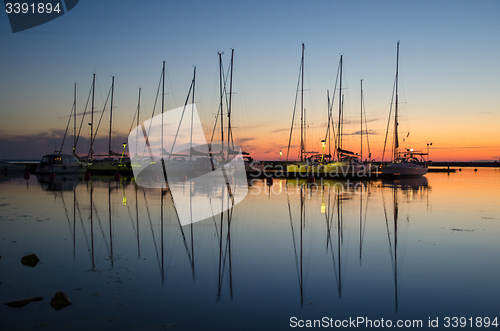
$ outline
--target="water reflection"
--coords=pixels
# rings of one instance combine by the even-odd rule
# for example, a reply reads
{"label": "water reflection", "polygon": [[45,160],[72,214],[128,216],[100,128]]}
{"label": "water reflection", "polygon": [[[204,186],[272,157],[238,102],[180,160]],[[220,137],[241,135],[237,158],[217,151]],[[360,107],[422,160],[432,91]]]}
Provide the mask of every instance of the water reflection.
{"label": "water reflection", "polygon": [[[65,312],[75,311],[78,316],[90,313],[95,305],[121,302],[120,312],[101,318],[119,317],[130,322],[138,304],[157,303],[140,323],[153,319],[157,325],[176,322],[188,329],[199,329],[208,321],[221,329],[237,329],[237,321],[251,316],[270,316],[265,320],[276,329],[291,316],[314,318],[334,314],[343,318],[354,316],[426,318],[450,310],[461,312],[459,303],[465,298],[473,303],[466,308],[494,312],[482,297],[486,295],[489,302],[498,303],[498,284],[494,276],[500,272],[499,267],[490,261],[498,250],[498,199],[494,194],[500,185],[494,186],[489,178],[480,177],[484,193],[478,195],[464,194],[464,189],[475,189],[463,179],[470,174],[462,172],[454,180],[464,182],[461,186],[440,174],[430,174],[429,179],[357,182],[349,181],[319,181],[313,185],[305,180],[275,180],[271,186],[262,180],[252,181],[247,198],[234,207],[227,194],[223,201],[213,194],[213,203],[230,207],[225,212],[193,224],[181,226],[169,190],[142,188],[129,178],[94,177],[89,181],[80,178],[50,181],[33,177],[27,181],[21,176],[2,181],[0,192],[0,223],[3,233],[0,243],[2,293],[6,302],[15,300],[33,278],[19,261],[25,254],[36,253],[42,261],[34,270],[42,281],[28,288],[35,290],[34,297],[42,295],[39,291],[65,290],[75,304]],[[210,195],[206,188],[179,182],[190,202],[188,209],[197,210],[196,197]],[[43,320],[44,314],[35,301],[32,305],[35,318]],[[187,307],[201,316],[200,321],[193,321],[186,312]],[[161,321],[153,316],[163,316],[167,310],[171,320]],[[222,314],[235,314],[233,319],[223,319]],[[259,326],[251,323],[247,329],[255,329]]]}
{"label": "water reflection", "polygon": [[[399,200],[399,194],[403,195],[409,204],[414,197],[423,197],[424,192],[428,193],[430,189],[427,178],[423,177],[418,177],[414,178],[403,178],[395,180],[387,180],[383,181],[383,187],[387,188],[392,191],[392,222],[388,214],[385,198],[384,189],[381,190],[384,212],[386,228],[394,280],[394,293],[395,311],[398,312],[398,261],[401,266],[404,259],[404,255],[398,257],[398,247],[401,245],[405,245],[404,241],[398,243],[398,224],[400,232],[402,227],[406,230],[406,227],[410,221],[409,209],[407,212],[405,222],[401,223],[399,219],[400,215]],[[392,232],[391,229],[391,223],[392,225]]]}

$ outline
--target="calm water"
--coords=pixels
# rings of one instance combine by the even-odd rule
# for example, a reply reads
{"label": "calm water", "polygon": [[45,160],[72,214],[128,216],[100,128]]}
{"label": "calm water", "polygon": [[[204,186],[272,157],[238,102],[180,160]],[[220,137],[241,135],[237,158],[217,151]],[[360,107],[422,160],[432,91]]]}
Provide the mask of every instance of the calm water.
{"label": "calm water", "polygon": [[[292,316],[300,320],[330,318],[337,320],[362,317],[374,320],[422,320],[425,329],[429,319],[439,318],[439,327],[444,328],[444,317],[499,317],[500,297],[500,171],[496,169],[465,169],[454,174],[430,173],[424,178],[389,182],[375,181],[363,183],[326,181],[308,189],[303,182],[275,180],[272,186],[255,180],[245,199],[233,208],[229,231],[227,214],[222,222],[220,215],[188,226],[180,227],[169,192],[162,196],[159,190],[137,188],[132,180],[116,182],[112,178],[94,177],[89,183],[78,177],[50,180],[32,176],[30,180],[2,175],[0,186],[0,303],[41,296],[45,299],[16,309],[0,304],[0,330],[40,329],[77,329],[156,330],[175,326],[174,330],[288,330]],[[49,303],[57,290],[66,293],[73,304],[57,312]],[[34,268],[21,264],[21,257],[34,252],[41,260]],[[194,189],[192,194],[207,194]]]}

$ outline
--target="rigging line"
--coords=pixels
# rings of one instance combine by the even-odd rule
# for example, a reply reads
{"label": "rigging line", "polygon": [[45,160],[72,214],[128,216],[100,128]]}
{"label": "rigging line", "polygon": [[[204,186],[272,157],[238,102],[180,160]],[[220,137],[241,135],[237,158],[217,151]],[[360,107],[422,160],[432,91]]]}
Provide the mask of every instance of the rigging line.
{"label": "rigging line", "polygon": [[172,98],[174,102],[174,106],[177,107],[177,105],[174,94],[174,90],[172,86],[171,79],[170,81],[170,76],[168,72],[168,67],[166,66],[165,65],[166,77],[169,83],[171,90],[172,94]]}
{"label": "rigging line", "polygon": [[[183,110],[181,116],[177,129],[172,145],[170,152],[170,154],[168,157],[167,163],[170,161],[175,145],[178,135],[182,122],[185,112],[188,101],[189,103],[189,98],[194,85],[194,77],[190,86],[186,100],[184,104]],[[163,149],[161,152],[162,158],[163,156]],[[192,136],[192,131],[191,134]],[[190,153],[191,155],[191,150]]]}
{"label": "rigging line", "polygon": [[390,252],[391,260],[391,265],[394,272],[394,257],[392,251],[392,243],[390,237],[390,232],[388,223],[388,219],[387,214],[385,200],[383,192],[383,189],[382,192],[382,196],[384,212],[385,217],[387,234],[388,238]]}
{"label": "rigging line", "polygon": [[[67,208],[67,206],[64,199],[63,194],[62,192],[60,193],[63,205],[65,211],[65,215],[68,222],[69,229],[71,234],[73,236],[72,232],[71,223],[69,215]],[[73,239],[75,239],[74,236]]]}
{"label": "rigging line", "polygon": [[132,214],[131,213],[130,209],[127,203],[127,207],[128,213],[129,214],[132,225],[134,232],[134,233],[137,237],[137,230],[136,230]]}
{"label": "rigging line", "polygon": [[[225,245],[224,252],[222,259],[223,262],[222,267],[222,274],[224,274],[226,266],[226,262],[229,250],[230,239],[230,235],[229,220],[228,218],[228,232],[227,232]],[[230,265],[230,260],[229,263]],[[229,211],[228,212],[229,214]]]}
{"label": "rigging line", "polygon": [[328,249],[329,243],[331,246],[331,221],[333,218],[333,210],[331,214],[330,212],[331,208],[330,209],[331,196],[330,192],[330,188],[329,187],[328,194],[328,208],[326,212],[325,213],[326,226],[327,230],[326,250],[328,253]]}
{"label": "rigging line", "polygon": [[111,254],[110,248],[107,241],[106,236],[105,236],[101,221],[96,207],[95,203],[93,203],[93,207],[96,213],[96,215],[99,225],[101,232],[103,236],[104,241],[109,254]]}
{"label": "rigging line", "polygon": [[90,88],[89,93],[86,104],[82,118],[79,129],[75,144],[75,148],[77,144],[79,139],[82,127],[85,117],[88,106],[92,92],[92,83]]}
{"label": "rigging line", "polygon": [[[332,260],[335,277],[337,285],[338,286],[340,286],[339,277],[340,279],[340,265],[338,268],[336,262],[335,255],[333,249],[332,237],[330,237],[330,252],[332,256]],[[338,199],[339,195],[337,193],[334,197],[334,199],[332,211],[331,216],[333,221],[333,216],[335,212],[335,205],[337,205],[337,210],[338,208]],[[337,271],[338,269],[338,273]]]}
{"label": "rigging line", "polygon": [[219,115],[220,111],[221,113],[221,108],[220,104],[219,104],[215,120],[215,122],[212,133],[210,141],[210,145],[212,144],[215,133],[217,126]]}
{"label": "rigging line", "polygon": [[[334,150],[335,152],[337,148],[337,145],[335,137],[336,137],[335,131],[334,118],[332,112],[335,99],[335,94],[337,89],[337,85],[339,76],[340,66],[340,60],[339,62],[339,66],[338,66],[336,78],[333,92],[332,99],[329,105],[328,106],[328,120],[327,131],[325,135],[325,142],[330,138],[332,137],[332,134],[330,134],[330,124],[333,132],[334,142],[335,147]],[[329,153],[331,156],[331,140],[329,140]]]}
{"label": "rigging line", "polygon": [[148,203],[146,197],[146,193],[144,190],[144,196],[145,204],[148,216],[151,231],[157,259],[158,265],[161,271],[161,264],[159,255],[158,251],[158,247],[157,245],[155,236],[153,228],[152,221],[151,217]]}
{"label": "rigging line", "polygon": [[86,243],[89,254],[89,257],[91,257],[91,250],[88,238],[87,239],[87,234],[85,230],[85,225],[84,227],[83,218],[79,206],[78,199],[76,202],[78,213],[79,213],[80,221],[82,228],[82,229]]}
{"label": "rigging line", "polygon": [[[395,94],[395,90],[397,82],[397,78],[395,78],[394,83],[391,101],[391,103],[389,115],[386,132],[384,143],[384,145],[382,157],[382,163],[384,160],[386,146],[388,134],[391,118],[392,110]],[[396,128],[395,129],[396,131]]]}
{"label": "rigging line", "polygon": [[192,257],[188,247],[186,237],[179,218],[177,210],[175,206],[175,205],[171,191],[169,191],[171,197],[172,205],[175,211],[176,219],[177,219],[183,240],[186,252],[187,255],[190,262],[191,265],[192,263]]}
{"label": "rigging line", "polygon": [[291,211],[290,200],[288,193],[288,185],[286,185],[287,200],[288,206],[290,223],[292,234],[292,238],[294,249],[294,254],[296,266],[297,278],[300,286],[301,282],[299,270],[299,264],[297,251],[296,244],[295,233],[293,224],[293,220]]}
{"label": "rigging line", "polygon": [[95,131],[94,136],[92,140],[93,141],[95,141],[96,136],[102,119],[107,105],[107,103],[109,99],[111,92],[112,89],[110,88],[109,92],[102,111],[101,114],[100,118]]}
{"label": "rigging line", "polygon": [[63,148],[63,147],[68,130],[73,114],[74,109],[75,105],[74,101],[72,106],[70,115],[68,121],[64,136],[63,137],[62,143],[60,148],[60,152],[62,152]]}
{"label": "rigging line", "polygon": [[[134,113],[134,115],[129,131],[128,130],[129,134],[130,134],[134,125],[134,123],[137,115],[137,117],[139,116],[140,106],[140,97],[141,89],[143,88],[139,88],[139,97],[138,104]],[[139,118],[138,119],[139,121]]]}
{"label": "rigging line", "polygon": [[[151,118],[153,120],[156,107],[157,104],[160,91],[160,89],[162,82],[163,75],[163,71],[162,69],[160,76],[160,78],[157,91],[155,100],[152,112]],[[149,137],[151,129],[152,123],[154,121],[150,120],[147,136],[145,134],[145,138]],[[142,155],[144,155],[146,151],[146,148],[149,147],[149,144],[145,144],[148,146],[144,146],[144,149]],[[143,127],[143,132],[145,132],[144,128]],[[151,157],[153,156],[151,155],[150,155]]]}
{"label": "rigging line", "polygon": [[211,211],[212,217],[215,227],[215,234],[217,237],[218,240],[219,238],[219,237],[217,225],[215,217],[215,213],[213,211],[212,203],[212,199],[210,196],[209,200]]}
{"label": "rigging line", "polygon": [[369,142],[369,134],[367,124],[366,112],[364,99],[364,95],[363,94],[362,99],[363,107],[365,123],[366,135],[367,146],[368,152],[368,159],[371,159],[371,152]]}
{"label": "rigging line", "polygon": [[295,99],[293,111],[291,126],[289,138],[289,141],[287,150],[286,163],[288,163],[289,154],[292,136],[294,121],[296,111],[298,95],[299,94],[299,90],[301,75],[303,69],[302,66],[302,59],[299,71],[299,76],[297,84]]}
{"label": "rigging line", "polygon": [[366,199],[365,210],[363,222],[363,226],[362,237],[364,243],[364,239],[366,231],[367,214],[368,210],[369,194],[368,194]]}
{"label": "rigging line", "polygon": [[[210,145],[212,144],[215,133],[217,126],[219,115],[221,118],[221,126],[223,122],[222,120],[223,116],[222,99],[225,93],[225,90],[226,82],[224,78],[224,74],[223,65],[221,58],[221,54],[219,54],[220,58],[219,63],[219,75],[222,75],[222,81],[224,81],[223,85],[223,89],[219,92],[223,95],[220,95],[221,100],[219,104],[215,122],[210,142]],[[221,137],[221,142],[223,139],[223,137]],[[227,99],[226,101],[226,106],[227,104]],[[211,146],[209,147],[211,151]]]}

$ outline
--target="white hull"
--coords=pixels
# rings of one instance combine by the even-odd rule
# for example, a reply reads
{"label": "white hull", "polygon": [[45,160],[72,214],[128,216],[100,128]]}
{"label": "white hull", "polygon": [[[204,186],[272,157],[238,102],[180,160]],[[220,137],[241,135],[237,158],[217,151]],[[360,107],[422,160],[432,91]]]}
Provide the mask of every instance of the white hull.
{"label": "white hull", "polygon": [[426,174],[428,170],[427,168],[419,164],[405,163],[392,163],[382,168],[382,175],[397,176],[422,176]]}
{"label": "white hull", "polygon": [[37,167],[36,173],[43,174],[48,174],[52,173],[59,174],[75,174],[82,173],[86,171],[86,167],[75,158],[71,155],[61,154],[51,154],[43,157],[42,160]]}

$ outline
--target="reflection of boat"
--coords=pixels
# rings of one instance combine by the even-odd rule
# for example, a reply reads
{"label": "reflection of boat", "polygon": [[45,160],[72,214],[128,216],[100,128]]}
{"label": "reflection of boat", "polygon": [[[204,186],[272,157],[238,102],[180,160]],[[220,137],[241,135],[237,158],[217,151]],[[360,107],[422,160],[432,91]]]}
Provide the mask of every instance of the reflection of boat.
{"label": "reflection of boat", "polygon": [[83,174],[63,174],[57,175],[52,178],[47,174],[38,174],[36,176],[37,180],[45,191],[68,191],[73,190],[79,183],[83,181]]}
{"label": "reflection of boat", "polygon": [[395,84],[395,115],[394,126],[393,149],[393,161],[388,165],[382,168],[382,174],[390,176],[422,176],[428,172],[427,168],[424,161],[416,158],[419,154],[421,157],[426,154],[414,152],[412,149],[402,153],[399,152],[398,130],[398,77],[399,53],[399,40],[397,46],[397,62]]}
{"label": "reflection of boat", "polygon": [[53,153],[44,156],[38,166],[37,165],[36,173],[45,174],[55,173],[56,174],[64,173],[67,174],[76,173],[80,173],[85,172],[85,169],[75,156],[67,154],[57,153]]}
{"label": "reflection of boat", "polygon": [[[299,284],[300,294],[300,301],[302,306],[304,300],[303,285],[303,235],[305,219],[305,194],[304,183],[300,187],[300,222],[299,243],[297,244],[295,236],[296,225],[294,228],[294,223],[293,221],[289,195],[288,194],[288,188],[286,189],[288,206],[290,224],[292,233],[292,237],[294,249],[295,257],[295,261],[297,269],[297,275]],[[300,247],[297,250],[297,245]]]}
{"label": "reflection of boat", "polygon": [[[403,211],[401,207],[405,202],[409,203],[413,199],[415,192],[429,189],[426,177],[421,177],[419,178],[403,178],[389,182],[384,181],[383,185],[388,187],[392,190],[393,198],[393,218],[392,223],[389,219],[389,216],[386,207],[384,195],[382,190],[382,196],[387,235],[390,251],[390,255],[393,272],[394,282],[395,310],[398,311],[398,282],[399,284],[398,267],[402,268],[403,257],[398,253],[401,249],[401,243],[404,244],[405,232],[401,233],[410,222],[410,218],[409,214],[402,218]],[[400,191],[406,197],[401,204],[399,201],[399,195]],[[404,253],[404,247],[402,247],[403,251]]]}
{"label": "reflection of boat", "polygon": [[423,177],[405,177],[394,179],[383,179],[382,183],[384,186],[396,188],[403,190],[413,190],[428,189],[428,182],[427,178],[422,176]]}

